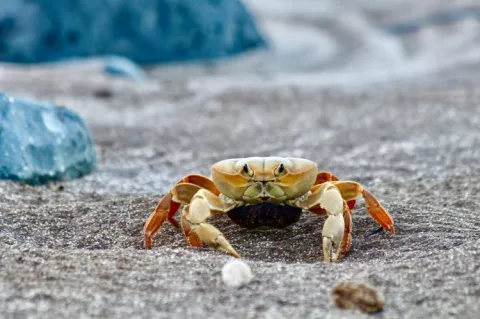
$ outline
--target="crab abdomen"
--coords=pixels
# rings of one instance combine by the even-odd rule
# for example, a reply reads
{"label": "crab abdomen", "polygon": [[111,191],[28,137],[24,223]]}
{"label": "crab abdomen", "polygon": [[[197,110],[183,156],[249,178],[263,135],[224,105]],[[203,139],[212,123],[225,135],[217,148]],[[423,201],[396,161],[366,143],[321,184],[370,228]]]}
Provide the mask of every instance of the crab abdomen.
{"label": "crab abdomen", "polygon": [[263,203],[259,204],[242,206],[235,208],[227,212],[227,214],[234,222],[242,227],[247,228],[284,228],[298,221],[301,215],[302,209],[295,207],[269,203]]}

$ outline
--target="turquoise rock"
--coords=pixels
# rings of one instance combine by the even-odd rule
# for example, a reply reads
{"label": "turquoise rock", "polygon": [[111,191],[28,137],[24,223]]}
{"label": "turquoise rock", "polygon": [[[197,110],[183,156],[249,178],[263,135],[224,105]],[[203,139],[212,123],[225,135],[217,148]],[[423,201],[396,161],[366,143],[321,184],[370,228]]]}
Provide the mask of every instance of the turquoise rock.
{"label": "turquoise rock", "polygon": [[138,63],[144,64],[205,59],[214,59],[229,56],[266,45],[256,27],[253,19],[240,0],[57,0],[0,0],[0,61],[22,63],[51,62],[75,58],[111,55],[122,56]]}
{"label": "turquoise rock", "polygon": [[16,181],[21,181],[34,185],[54,181],[78,178],[92,171],[96,163],[96,154],[92,137],[87,126],[80,116],[67,108],[43,103],[10,97],[0,91],[0,179],[8,179]]}

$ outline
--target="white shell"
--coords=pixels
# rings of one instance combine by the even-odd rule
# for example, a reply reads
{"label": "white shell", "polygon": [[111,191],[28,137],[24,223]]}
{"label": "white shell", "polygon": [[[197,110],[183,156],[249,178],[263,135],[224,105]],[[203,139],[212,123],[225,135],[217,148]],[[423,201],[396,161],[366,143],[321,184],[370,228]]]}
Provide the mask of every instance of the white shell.
{"label": "white shell", "polygon": [[222,269],[222,279],[225,284],[226,285],[233,288],[238,288],[242,286],[247,285],[254,277],[250,268],[246,263],[240,260],[231,260],[224,265]]}

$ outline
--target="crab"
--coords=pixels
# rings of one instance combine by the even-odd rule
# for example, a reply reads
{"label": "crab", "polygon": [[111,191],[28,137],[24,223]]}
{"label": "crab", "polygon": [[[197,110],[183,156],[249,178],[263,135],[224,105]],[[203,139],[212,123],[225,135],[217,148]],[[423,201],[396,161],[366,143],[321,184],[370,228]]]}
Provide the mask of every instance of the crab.
{"label": "crab", "polygon": [[[201,247],[205,244],[238,258],[241,257],[218,229],[207,221],[210,217],[224,212],[238,225],[248,228],[284,228],[298,221],[303,211],[307,211],[327,217],[322,230],[323,259],[328,262],[334,262],[345,256],[350,249],[352,242],[352,211],[358,197],[363,197],[367,211],[380,226],[379,230],[395,232],[393,219],[387,211],[370,192],[357,182],[340,180],[330,172],[318,172],[316,163],[301,158],[265,157],[251,157],[221,160],[211,167],[211,179],[201,175],[188,175],[176,183],[167,194],[162,197],[146,222],[144,228],[144,245],[146,249],[152,249],[152,238],[167,219],[174,227],[181,228],[190,246]],[[184,205],[179,223],[174,217],[182,204]]]}

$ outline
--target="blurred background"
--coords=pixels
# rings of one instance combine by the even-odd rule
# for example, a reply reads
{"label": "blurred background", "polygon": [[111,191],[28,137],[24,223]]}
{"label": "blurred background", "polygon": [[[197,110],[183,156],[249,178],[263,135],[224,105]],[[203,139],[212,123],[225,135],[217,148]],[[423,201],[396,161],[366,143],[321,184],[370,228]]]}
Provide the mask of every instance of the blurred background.
{"label": "blurred background", "polygon": [[[86,124],[80,124],[80,133],[57,121],[55,130],[40,110],[29,109],[29,116],[15,108],[5,119],[15,139],[4,139],[3,167],[8,167],[0,176],[34,183],[82,176],[96,167],[97,157],[100,165],[91,188],[125,192],[167,190],[169,181],[188,171],[197,170],[208,175],[208,167],[214,160],[235,156],[276,154],[321,157],[321,145],[309,146],[308,138],[295,137],[295,128],[283,131],[276,125],[274,134],[287,137],[283,142],[277,141],[265,124],[291,112],[296,124],[316,126],[313,115],[332,125],[344,115],[327,110],[326,101],[331,100],[320,89],[364,90],[392,89],[439,81],[463,70],[473,73],[480,59],[480,6],[474,1],[383,1],[375,4],[370,1],[296,0],[101,0],[2,0],[0,4],[0,61],[0,92],[7,93],[2,108],[10,109],[16,99],[27,98],[34,101],[62,105],[80,114]],[[225,131],[221,137],[209,136],[192,147],[187,139],[206,131]],[[223,123],[214,117],[231,117],[234,127],[216,128]],[[245,138],[245,131],[252,135],[248,148],[242,148],[238,141]],[[70,131],[69,139],[57,145],[59,131]],[[136,131],[126,140],[121,137],[125,127]],[[198,112],[202,115],[188,124],[183,120]],[[165,167],[170,159],[184,166]],[[305,94],[314,96],[313,102],[301,101]],[[241,115],[237,114],[237,104],[246,104]],[[150,136],[140,141],[134,141],[135,135]],[[359,142],[351,136],[346,141],[352,145]],[[32,133],[34,126],[47,135]],[[54,160],[46,161],[44,154],[52,154]],[[277,104],[274,117],[269,106]],[[340,134],[339,127],[332,127],[333,134]],[[79,134],[85,138],[81,142],[74,137]],[[323,124],[320,137],[327,127]],[[121,143],[118,150],[111,147]]]}
{"label": "blurred background", "polygon": [[[120,56],[145,67],[153,78],[216,74],[228,74],[228,81],[256,81],[307,82],[316,85],[351,85],[416,77],[461,66],[479,59],[480,9],[476,1],[407,1],[391,0],[373,3],[369,1],[298,0],[210,0],[191,1],[179,0],[105,0],[101,1],[71,0],[4,0],[0,5],[0,61],[19,63],[63,61],[67,59],[108,56]],[[153,67],[162,64],[160,70]]]}

